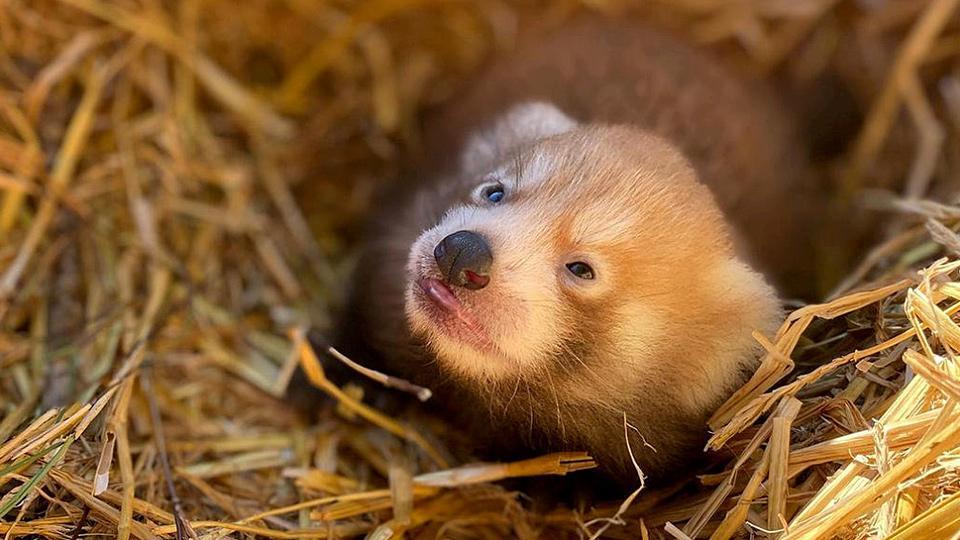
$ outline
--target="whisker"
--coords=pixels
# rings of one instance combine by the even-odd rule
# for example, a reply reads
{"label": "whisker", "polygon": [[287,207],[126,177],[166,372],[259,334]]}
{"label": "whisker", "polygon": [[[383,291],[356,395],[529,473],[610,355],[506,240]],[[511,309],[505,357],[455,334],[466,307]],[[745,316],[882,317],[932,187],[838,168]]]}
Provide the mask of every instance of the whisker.
{"label": "whisker", "polygon": [[532,395],[529,384],[525,379],[524,384],[526,388],[528,400],[528,406],[530,415],[529,420],[529,427],[528,440],[531,441],[533,440],[534,423],[534,415],[533,400]]}
{"label": "whisker", "polygon": [[516,395],[518,391],[522,378],[522,374],[518,374],[516,380],[516,384],[515,384],[513,392],[510,397],[507,401],[503,409],[505,415],[509,407]]}
{"label": "whisker", "polygon": [[557,422],[561,432],[561,440],[566,440],[565,429],[565,425],[563,421],[559,397],[557,391],[556,386],[548,369],[545,373],[550,384],[554,397],[556,408]]}

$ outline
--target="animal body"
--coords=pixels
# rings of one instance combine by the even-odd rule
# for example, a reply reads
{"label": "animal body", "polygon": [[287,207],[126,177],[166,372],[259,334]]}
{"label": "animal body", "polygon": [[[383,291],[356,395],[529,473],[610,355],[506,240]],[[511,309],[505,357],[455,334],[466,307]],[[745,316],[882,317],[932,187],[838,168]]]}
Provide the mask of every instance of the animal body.
{"label": "animal body", "polygon": [[426,162],[402,192],[384,200],[360,260],[337,344],[360,362],[431,388],[436,396],[430,405],[469,433],[485,456],[512,458],[562,450],[587,450],[610,476],[635,481],[630,451],[647,477],[663,478],[684,470],[703,447],[708,416],[751,372],[761,351],[751,333],[773,334],[782,317],[776,284],[791,290],[811,264],[803,223],[812,198],[808,168],[789,118],[763,88],[679,39],[638,22],[585,18],[524,41],[516,51],[494,62],[463,93],[426,119]]}

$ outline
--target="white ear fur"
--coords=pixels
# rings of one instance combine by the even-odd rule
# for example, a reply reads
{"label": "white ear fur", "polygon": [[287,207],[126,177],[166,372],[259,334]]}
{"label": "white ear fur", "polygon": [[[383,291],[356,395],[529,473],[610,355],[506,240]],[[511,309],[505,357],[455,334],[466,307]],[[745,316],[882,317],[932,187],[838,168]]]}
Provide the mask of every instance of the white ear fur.
{"label": "white ear fur", "polygon": [[479,173],[521,146],[572,130],[578,125],[576,121],[553,105],[545,102],[527,102],[512,107],[489,128],[471,137],[464,149],[461,159],[461,168],[464,173]]}

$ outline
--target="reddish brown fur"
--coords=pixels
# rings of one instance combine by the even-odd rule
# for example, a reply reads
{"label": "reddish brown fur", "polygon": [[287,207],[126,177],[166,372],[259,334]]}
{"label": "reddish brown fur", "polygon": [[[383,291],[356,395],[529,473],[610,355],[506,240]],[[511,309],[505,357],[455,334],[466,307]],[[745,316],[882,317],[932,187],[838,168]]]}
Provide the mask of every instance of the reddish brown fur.
{"label": "reddish brown fur", "polygon": [[[423,176],[425,184],[381,215],[360,264],[344,326],[343,345],[360,360],[432,388],[437,397],[433,408],[447,412],[479,442],[502,457],[565,449],[587,449],[607,471],[629,482],[634,477],[624,438],[624,414],[644,439],[631,435],[631,447],[645,472],[661,478],[697,451],[705,436],[705,418],[746,374],[757,356],[751,330],[773,331],[779,312],[769,286],[737,260],[736,248],[786,283],[796,283],[811,265],[799,245],[801,200],[808,194],[804,161],[795,154],[790,125],[765,94],[674,39],[635,23],[583,20],[547,37],[539,36],[488,72],[427,125],[428,154],[440,157]],[[424,272],[432,272],[428,250],[436,240],[422,232],[457,218],[490,238],[497,263],[515,269],[512,274],[495,267],[490,287],[458,296],[507,350],[488,366],[492,357],[460,349],[429,327],[412,301],[408,264],[423,260]],[[476,137],[519,103],[534,99],[552,103],[587,126],[529,140],[512,141],[494,129],[492,163],[518,177],[542,172],[541,182],[516,185],[515,196],[501,210],[479,209],[470,194],[485,170],[459,170],[457,161],[475,155]],[[548,282],[542,292],[555,306],[525,306],[514,299],[544,279],[524,274],[524,247],[546,262],[576,249],[600,253],[602,279],[592,290]],[[549,324],[554,337],[536,342],[540,324]],[[509,286],[528,278],[533,280],[518,293]],[[442,217],[449,209],[462,209],[463,217]],[[603,239],[593,247],[581,235]],[[681,148],[692,167],[671,145]]]}

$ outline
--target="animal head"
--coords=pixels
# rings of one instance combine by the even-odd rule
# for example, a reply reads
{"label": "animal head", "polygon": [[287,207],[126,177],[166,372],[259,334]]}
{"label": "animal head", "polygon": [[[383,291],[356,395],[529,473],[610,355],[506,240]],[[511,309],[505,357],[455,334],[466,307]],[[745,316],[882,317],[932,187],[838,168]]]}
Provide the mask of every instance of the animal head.
{"label": "animal head", "polygon": [[447,372],[464,379],[488,384],[557,372],[608,387],[610,393],[691,371],[692,395],[698,385],[730,385],[736,369],[756,347],[750,333],[755,329],[770,331],[780,315],[775,294],[763,278],[735,256],[733,234],[709,191],[680,152],[667,141],[629,126],[581,125],[551,105],[535,103],[518,106],[467,143],[455,188],[461,190],[458,202],[449,207],[435,225],[422,233],[410,249],[405,309],[410,329],[427,343]]}

